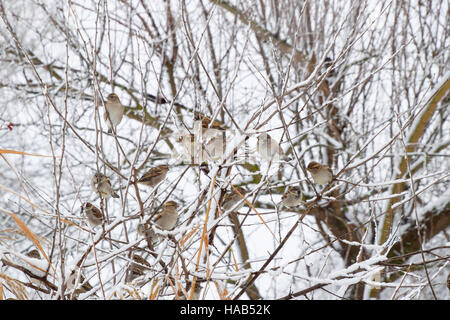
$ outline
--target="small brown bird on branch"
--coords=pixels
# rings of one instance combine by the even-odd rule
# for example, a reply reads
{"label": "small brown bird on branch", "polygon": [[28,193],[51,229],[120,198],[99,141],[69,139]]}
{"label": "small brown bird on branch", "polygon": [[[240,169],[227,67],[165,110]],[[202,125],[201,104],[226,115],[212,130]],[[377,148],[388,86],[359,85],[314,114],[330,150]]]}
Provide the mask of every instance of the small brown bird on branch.
{"label": "small brown bird on branch", "polygon": [[302,191],[301,190],[298,186],[290,186],[285,192],[282,196],[281,204],[286,206],[289,207],[295,207],[303,203],[302,199],[303,195]]}
{"label": "small brown bird on branch", "polygon": [[85,202],[82,206],[82,212],[84,211],[88,220],[88,221],[91,225],[93,227],[100,225],[104,222],[104,217],[100,209],[99,209],[91,203],[89,202]]}
{"label": "small brown bird on branch", "polygon": [[169,168],[167,164],[163,164],[152,168],[143,175],[137,182],[144,185],[154,187],[158,184],[164,180],[169,170]]}
{"label": "small brown bird on branch", "polygon": [[307,169],[310,173],[315,183],[321,185],[325,185],[330,183],[333,179],[333,174],[331,169],[327,165],[323,165],[314,161],[313,161],[308,164]]}
{"label": "small brown bird on branch", "polygon": [[114,198],[119,198],[119,197],[112,188],[111,183],[109,178],[103,174],[96,172],[93,177],[91,181],[91,185],[92,189],[102,197],[105,198],[111,196]]}
{"label": "small brown bird on branch", "polygon": [[108,95],[107,100],[105,104],[105,108],[104,119],[107,124],[108,128],[109,128],[108,133],[112,133],[112,127],[116,127],[121,121],[123,117],[125,109],[123,105],[121,103],[119,98],[116,93],[112,93]]}

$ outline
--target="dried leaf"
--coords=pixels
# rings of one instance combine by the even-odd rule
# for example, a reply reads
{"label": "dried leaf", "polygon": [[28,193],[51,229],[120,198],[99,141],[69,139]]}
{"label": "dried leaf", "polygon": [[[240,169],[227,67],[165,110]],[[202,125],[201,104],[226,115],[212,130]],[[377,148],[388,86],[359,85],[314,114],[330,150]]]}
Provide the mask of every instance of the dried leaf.
{"label": "dried leaf", "polygon": [[20,151],[4,149],[0,149],[0,154],[17,154],[33,156],[42,157],[53,157],[53,156],[37,154],[35,153],[28,153]]}
{"label": "dried leaf", "polygon": [[42,247],[37,236],[27,227],[25,223],[21,220],[14,214],[10,212],[4,210],[7,214],[11,216],[19,227],[25,234],[25,236],[29,238],[32,241],[42,254],[52,268],[55,273],[56,273],[56,271],[52,265],[48,257]]}

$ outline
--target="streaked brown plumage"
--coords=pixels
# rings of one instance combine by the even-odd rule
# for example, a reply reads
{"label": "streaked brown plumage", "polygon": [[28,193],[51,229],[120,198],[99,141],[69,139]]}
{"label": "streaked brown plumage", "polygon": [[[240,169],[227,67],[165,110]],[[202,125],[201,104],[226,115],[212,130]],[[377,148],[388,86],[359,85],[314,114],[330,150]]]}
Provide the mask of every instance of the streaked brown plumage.
{"label": "streaked brown plumage", "polygon": [[308,164],[307,169],[310,173],[315,183],[321,185],[325,185],[331,182],[333,178],[333,174],[331,169],[327,165],[323,165],[314,161],[312,161]]}
{"label": "streaked brown plumage", "polygon": [[41,257],[39,251],[37,249],[33,249],[29,251],[26,253],[26,257],[27,256],[32,258],[41,259]]}
{"label": "streaked brown plumage", "polygon": [[234,207],[236,204],[242,200],[243,200],[236,208],[234,208],[234,211],[238,211],[240,209],[244,206],[246,202],[245,201],[241,196],[241,195],[245,197],[247,191],[241,187],[237,187],[237,193],[232,187],[232,190],[228,191],[225,195],[223,200],[222,207],[225,211],[230,209]]}
{"label": "streaked brown plumage", "polygon": [[99,209],[91,203],[87,202],[82,205],[82,211],[84,211],[89,222],[92,226],[97,226],[102,224],[104,220],[104,217],[100,209]]}
{"label": "streaked brown plumage", "polygon": [[96,172],[93,177],[91,181],[91,185],[92,189],[102,197],[105,198],[111,196],[114,198],[118,198],[120,197],[116,194],[111,185],[110,179],[105,175],[101,173],[97,172]]}
{"label": "streaked brown plumage", "polygon": [[282,196],[282,198],[281,203],[286,206],[289,207],[294,207],[300,205],[302,202],[302,193],[301,189],[297,186],[290,186]]}
{"label": "streaked brown plumage", "polygon": [[[70,290],[74,289],[76,283],[78,287],[74,290],[74,295],[78,295],[78,294],[87,292],[93,289],[93,288],[88,281],[87,283],[86,280],[83,274],[78,272],[74,270],[71,274],[67,280],[66,285],[67,289]],[[77,281],[77,279],[78,275],[79,277]]]}
{"label": "streaked brown plumage", "polygon": [[178,214],[177,210],[178,208],[178,204],[174,201],[167,201],[164,205],[163,209],[157,214],[155,219],[154,220],[157,226],[163,230],[172,230],[175,226],[178,218]]}
{"label": "streaked brown plumage", "polygon": [[178,205],[175,201],[167,201],[164,205],[160,212],[155,215],[152,222],[140,222],[137,226],[137,232],[139,236],[144,236],[149,244],[154,245],[162,236],[158,234],[152,229],[152,223],[158,228],[162,230],[168,231],[172,230],[175,226],[177,222],[178,218],[178,211],[177,213]]}
{"label": "streaked brown plumage", "polygon": [[152,168],[143,175],[138,181],[138,183],[153,187],[155,186],[165,179],[166,176],[169,169],[167,164],[163,164]]}
{"label": "streaked brown plumage", "polygon": [[131,282],[137,278],[144,275],[146,271],[150,269],[151,265],[142,257],[136,254],[135,253],[132,257],[133,261],[130,265],[127,270],[127,274],[125,282],[127,283]]}

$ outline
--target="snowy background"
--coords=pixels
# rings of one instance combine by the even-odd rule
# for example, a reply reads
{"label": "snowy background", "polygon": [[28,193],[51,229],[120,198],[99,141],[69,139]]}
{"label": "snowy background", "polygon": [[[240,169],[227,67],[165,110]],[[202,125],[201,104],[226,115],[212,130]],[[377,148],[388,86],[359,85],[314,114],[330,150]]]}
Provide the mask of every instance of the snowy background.
{"label": "snowy background", "polygon": [[[450,252],[450,67],[449,7],[447,1],[224,1],[218,0],[114,1],[0,0],[0,291],[1,299],[190,299],[194,281],[199,287],[199,299],[449,299],[448,281]],[[227,134],[226,150],[203,168],[184,159],[178,136],[194,128],[194,111],[219,121]],[[154,212],[168,199],[179,203],[177,226],[152,247],[135,231],[140,217]],[[100,197],[91,189],[90,181],[96,170],[108,175],[120,199],[107,198],[102,207],[107,223],[92,229],[80,208],[86,200],[100,207]],[[118,127],[116,136],[107,133],[103,103],[110,92],[116,92],[125,108],[125,115]],[[265,131],[278,143],[284,153],[276,163],[268,163],[256,153],[257,135]],[[134,179],[158,164],[169,164],[167,178],[156,188],[133,184]],[[315,185],[305,167],[312,160],[328,165],[337,177],[329,186]],[[223,197],[234,185],[247,189],[245,205],[237,211],[222,211]],[[291,209],[279,204],[283,194],[291,184],[302,188],[304,204]],[[136,253],[148,262],[138,282],[125,281]],[[72,288],[67,281],[73,271],[82,276]],[[40,251],[40,259],[25,256],[32,248]],[[91,286],[79,292],[84,283]]]}

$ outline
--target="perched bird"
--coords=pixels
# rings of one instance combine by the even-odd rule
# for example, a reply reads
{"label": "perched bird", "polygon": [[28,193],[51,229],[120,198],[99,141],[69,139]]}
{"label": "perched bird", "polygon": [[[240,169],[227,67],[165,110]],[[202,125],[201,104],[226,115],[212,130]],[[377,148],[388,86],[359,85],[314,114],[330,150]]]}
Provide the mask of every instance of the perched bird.
{"label": "perched bird", "polygon": [[91,203],[87,202],[82,205],[81,210],[85,212],[88,220],[90,224],[94,227],[100,225],[104,222],[104,217],[100,209],[99,209]]}
{"label": "perched bird", "polygon": [[114,198],[118,198],[120,197],[116,194],[111,185],[110,179],[106,176],[98,172],[96,172],[93,177],[91,181],[91,185],[92,189],[102,197],[106,198],[110,196]]}
{"label": "perched bird", "polygon": [[[30,249],[25,255],[28,257],[36,259],[41,259],[41,256],[38,250],[36,249]],[[41,287],[46,285],[41,281],[38,279],[30,276],[29,278],[32,284],[38,287]],[[33,268],[32,271],[33,274],[38,273],[38,270],[35,268]],[[31,266],[34,267],[33,265],[31,262]],[[38,275],[40,274],[35,274]]]}
{"label": "perched bird", "polygon": [[27,256],[31,258],[41,259],[41,257],[39,251],[36,249],[32,249],[26,253],[26,257]]}
{"label": "perched bird", "polygon": [[175,201],[167,201],[164,206],[160,212],[156,214],[156,216],[153,220],[148,222],[142,221],[138,223],[137,228],[137,234],[146,238],[148,245],[154,245],[162,237],[154,231],[151,226],[154,225],[162,230],[168,231],[173,229],[175,227],[178,217],[178,211],[177,213],[178,205]]}
{"label": "perched bird", "polygon": [[141,177],[138,181],[138,183],[145,184],[143,185],[154,187],[162,181],[164,180],[166,176],[169,169],[168,165],[164,164],[163,164],[152,168]]}
{"label": "perched bird", "polygon": [[303,195],[301,189],[297,186],[290,186],[285,192],[282,196],[281,204],[286,206],[289,207],[295,207],[303,203],[302,198]]}
{"label": "perched bird", "polygon": [[256,150],[259,156],[263,160],[270,161],[279,160],[283,154],[283,152],[279,144],[267,133],[263,132],[257,138],[257,145]]}
{"label": "perched bird", "polygon": [[75,297],[81,293],[84,293],[89,291],[93,289],[89,282],[87,282],[85,278],[81,272],[77,272],[76,270],[73,270],[66,282],[66,287],[69,291],[73,289],[77,286],[74,292]]}
{"label": "perched bird", "polygon": [[121,103],[119,97],[114,93],[112,93],[108,95],[107,100],[105,104],[105,108],[106,108],[104,115],[104,119],[107,124],[109,129],[107,133],[112,133],[112,127],[116,127],[121,121],[123,117],[125,109],[123,105]]}
{"label": "perched bird", "polygon": [[149,243],[153,245],[154,243],[158,238],[158,236],[151,227],[150,223],[148,223],[140,222],[137,226],[137,234],[146,238]]}
{"label": "perched bird", "polygon": [[222,205],[223,210],[227,211],[231,209],[238,203],[242,200],[242,201],[238,206],[234,208],[234,211],[238,211],[240,209],[244,206],[246,202],[244,200],[242,196],[246,195],[247,191],[241,187],[236,187],[237,191],[233,189],[226,193],[223,200]]}
{"label": "perched bird", "polygon": [[151,231],[151,229],[149,223],[141,222],[139,222],[136,229],[138,235],[145,236],[149,235],[149,231]]}
{"label": "perched bird", "polygon": [[178,204],[174,201],[167,201],[164,206],[162,210],[157,214],[155,219],[154,220],[155,223],[160,229],[165,230],[172,230],[175,226],[178,218],[178,214],[177,210],[178,208]]}
{"label": "perched bird", "polygon": [[137,278],[142,276],[144,275],[146,270],[147,270],[152,267],[151,266],[145,259],[140,256],[134,253],[133,258],[132,256],[133,261],[130,265],[127,270],[127,275],[125,280],[126,284],[131,282]]}
{"label": "perched bird", "polygon": [[325,185],[331,182],[333,178],[333,174],[331,168],[330,170],[329,166],[320,164],[314,161],[313,161],[308,164],[307,169],[310,172],[313,179],[315,183],[321,185]]}

